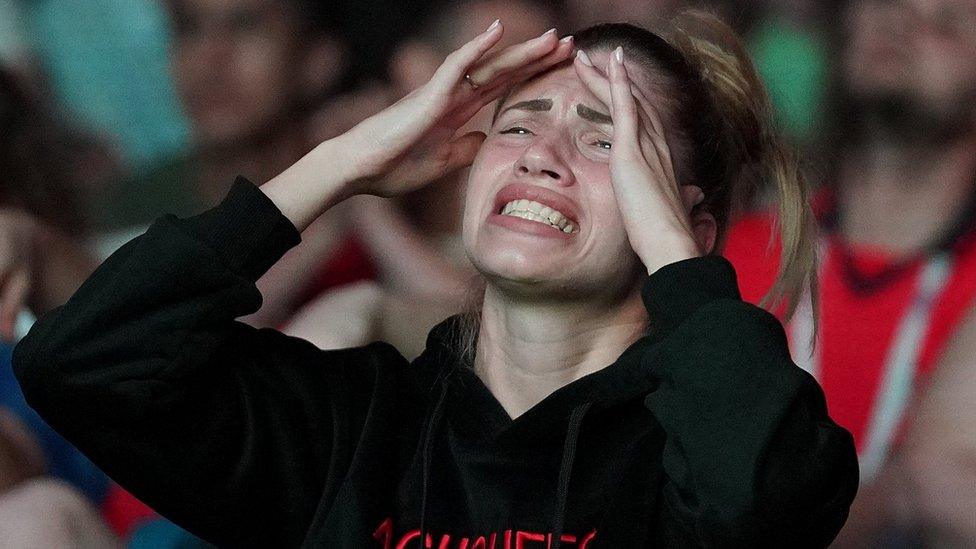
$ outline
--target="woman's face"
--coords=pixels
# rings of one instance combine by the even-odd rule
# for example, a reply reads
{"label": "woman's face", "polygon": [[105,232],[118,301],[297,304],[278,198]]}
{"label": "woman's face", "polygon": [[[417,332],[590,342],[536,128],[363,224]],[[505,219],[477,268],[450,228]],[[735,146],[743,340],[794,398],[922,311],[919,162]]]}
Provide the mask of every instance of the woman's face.
{"label": "woman's face", "polygon": [[[617,297],[632,290],[642,268],[630,245],[611,185],[609,158],[613,129],[608,110],[582,83],[572,65],[565,64],[526,83],[506,98],[471,168],[465,201],[463,236],[465,248],[474,265],[493,284],[531,295],[572,296],[577,299]],[[628,64],[628,70],[636,82],[646,82],[646,74],[639,68]],[[597,67],[606,66],[608,52],[590,54]]]}

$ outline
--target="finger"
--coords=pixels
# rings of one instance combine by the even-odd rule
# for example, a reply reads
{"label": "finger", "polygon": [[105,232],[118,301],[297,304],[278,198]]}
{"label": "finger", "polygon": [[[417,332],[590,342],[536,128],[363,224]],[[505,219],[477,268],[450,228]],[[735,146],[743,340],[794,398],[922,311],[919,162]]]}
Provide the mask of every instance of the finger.
{"label": "finger", "polygon": [[[608,107],[612,107],[612,102],[609,78],[594,65],[585,51],[579,49],[574,65],[578,75],[589,91]],[[642,107],[647,100],[638,87],[631,82],[631,91],[637,99],[638,105]],[[643,108],[638,108],[637,113],[642,126],[650,127],[650,121],[646,119]]]}
{"label": "finger", "polygon": [[497,77],[491,85],[479,89],[480,94],[477,101],[463,105],[457,113],[451,116],[461,120],[466,120],[473,116],[484,106],[499,98],[514,86],[523,82],[559,63],[569,58],[573,49],[572,37],[566,37],[559,42],[556,48],[544,57],[507,74]]}
{"label": "finger", "polygon": [[612,103],[609,80],[598,68],[594,66],[587,53],[582,50],[578,50],[574,62],[574,66],[580,79],[591,93],[608,108],[612,107]]}
{"label": "finger", "polygon": [[493,82],[483,90],[484,96],[491,100],[496,99],[505,91],[513,86],[531,78],[540,73],[569,58],[573,50],[573,36],[566,36],[558,41],[555,48],[541,58],[535,60],[525,64],[510,72],[497,76]]}
{"label": "finger", "polygon": [[635,94],[641,106],[644,113],[644,120],[648,121],[649,127],[652,131],[651,137],[659,159],[669,178],[675,180],[672,156],[671,157],[670,147],[660,113],[657,107],[638,90],[635,90]]}
{"label": "finger", "polygon": [[30,285],[30,279],[25,269],[18,269],[10,275],[0,292],[0,335],[9,341],[13,339],[16,319],[26,301]]}
{"label": "finger", "polygon": [[468,72],[469,68],[485,55],[502,37],[504,30],[503,26],[497,18],[485,31],[450,54],[436,71],[431,80],[431,84],[441,90],[448,90],[457,85]]}
{"label": "finger", "polygon": [[655,156],[668,179],[672,181],[676,181],[673,163],[669,145],[659,109],[634,85],[633,92],[638,104],[641,115],[642,126]]}
{"label": "finger", "polygon": [[612,54],[608,69],[608,74],[610,82],[611,106],[614,130],[614,149],[618,149],[621,143],[625,150],[632,152],[640,152],[640,145],[638,140],[639,132],[639,122],[636,102],[632,92],[630,80],[623,62],[623,49],[619,46]]}
{"label": "finger", "polygon": [[555,27],[539,36],[526,42],[510,46],[481,60],[475,67],[469,67],[467,73],[470,77],[479,87],[491,85],[497,76],[516,70],[521,67],[545,56],[558,46],[559,42]]}

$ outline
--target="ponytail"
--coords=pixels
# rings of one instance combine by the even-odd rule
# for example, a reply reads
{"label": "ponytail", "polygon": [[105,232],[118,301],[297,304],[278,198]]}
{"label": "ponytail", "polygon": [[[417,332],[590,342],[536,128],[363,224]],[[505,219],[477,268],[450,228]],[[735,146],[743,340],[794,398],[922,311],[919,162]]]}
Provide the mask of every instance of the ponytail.
{"label": "ponytail", "polygon": [[[817,262],[815,242],[816,226],[809,198],[809,192],[795,153],[775,127],[770,99],[757,72],[736,33],[712,14],[693,10],[680,13],[671,23],[669,32],[663,36],[685,59],[698,74],[715,115],[714,123],[707,124],[725,152],[726,176],[733,187],[748,185],[748,175],[753,175],[753,185],[773,184],[778,198],[778,228],[781,239],[781,262],[776,282],[763,298],[760,305],[771,310],[784,310],[786,319],[791,318],[807,287],[813,306],[817,303]],[[728,194],[738,200],[754,194],[755,188],[739,189],[734,187]]]}

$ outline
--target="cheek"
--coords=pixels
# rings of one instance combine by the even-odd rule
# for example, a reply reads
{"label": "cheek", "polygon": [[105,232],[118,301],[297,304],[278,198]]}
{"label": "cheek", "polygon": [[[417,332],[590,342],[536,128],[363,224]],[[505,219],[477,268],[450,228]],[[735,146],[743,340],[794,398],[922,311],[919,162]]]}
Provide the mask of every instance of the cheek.
{"label": "cheek", "polygon": [[466,242],[469,237],[473,237],[474,233],[483,221],[494,200],[494,193],[505,183],[500,183],[511,168],[514,161],[511,151],[504,148],[493,146],[490,138],[482,146],[475,158],[469,170],[464,199],[464,212],[462,222],[462,235]]}

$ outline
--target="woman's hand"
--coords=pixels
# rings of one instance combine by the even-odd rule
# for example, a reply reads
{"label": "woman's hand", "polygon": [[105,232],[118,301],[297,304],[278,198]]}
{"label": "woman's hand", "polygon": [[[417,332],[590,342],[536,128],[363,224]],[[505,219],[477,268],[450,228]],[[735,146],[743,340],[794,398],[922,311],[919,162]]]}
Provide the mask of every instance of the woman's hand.
{"label": "woman's hand", "polygon": [[631,81],[624,66],[622,49],[618,48],[611,54],[606,76],[593,66],[585,52],[579,52],[574,66],[586,87],[610,108],[613,121],[613,142],[610,157],[610,169],[613,188],[631,245],[650,273],[670,263],[702,255],[709,243],[699,243],[691,216],[692,209],[705,199],[701,189],[695,185],[678,186],[670,153],[659,112]]}
{"label": "woman's hand", "polygon": [[497,99],[510,87],[568,58],[573,49],[571,36],[559,41],[553,29],[532,40],[506,48],[496,53],[490,51],[501,39],[504,27],[497,21],[484,32],[448,56],[428,83],[338,137],[324,142],[288,169],[262,185],[261,189],[300,232],[332,206],[353,195],[366,194],[388,197],[409,192],[471,163],[485,136],[480,131],[454,137],[458,130],[486,105]]}
{"label": "woman's hand", "polygon": [[503,26],[497,21],[484,32],[448,56],[428,83],[412,92],[385,110],[365,120],[337,139],[349,155],[345,160],[353,171],[350,194],[397,195],[413,190],[450,172],[470,164],[484,138],[484,133],[474,132],[455,138],[456,132],[483,107],[496,99],[510,87],[568,58],[573,50],[571,36],[559,41],[554,29],[532,40],[511,46],[496,53],[489,53],[502,37]]}

